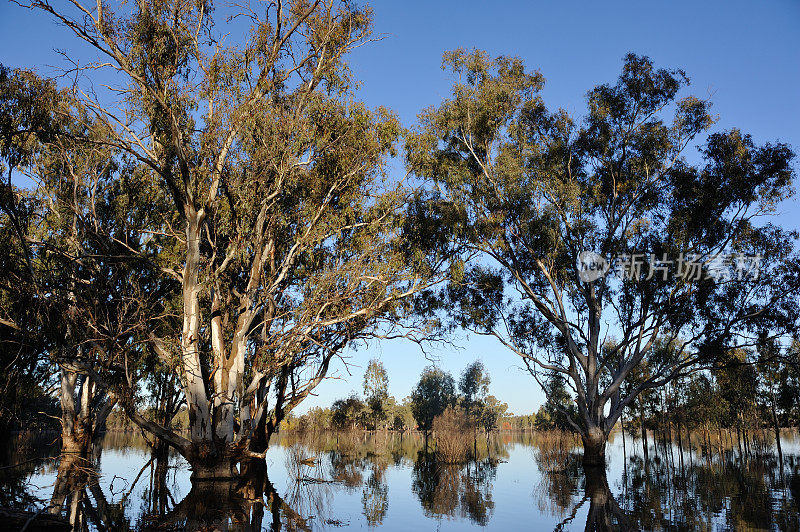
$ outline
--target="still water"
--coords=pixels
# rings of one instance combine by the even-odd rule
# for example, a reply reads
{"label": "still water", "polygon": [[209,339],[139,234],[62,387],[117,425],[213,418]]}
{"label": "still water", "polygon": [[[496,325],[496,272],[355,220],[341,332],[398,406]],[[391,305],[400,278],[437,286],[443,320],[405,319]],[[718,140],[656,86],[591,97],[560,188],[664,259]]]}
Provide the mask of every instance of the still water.
{"label": "still water", "polygon": [[474,459],[462,465],[445,464],[427,451],[420,435],[376,434],[326,435],[310,438],[279,437],[267,455],[268,476],[255,474],[235,484],[191,484],[189,466],[176,454],[156,461],[141,435],[108,433],[91,462],[71,471],[68,478],[58,478],[57,446],[40,437],[22,436],[7,448],[3,460],[21,466],[0,468],[0,507],[37,510],[47,507],[69,518],[81,530],[319,530],[379,528],[385,530],[465,530],[469,529],[598,530],[610,529],[675,530],[800,530],[800,438],[787,432],[783,438],[783,468],[767,444],[753,446],[744,458],[730,441],[712,445],[713,454],[705,455],[695,440],[694,447],[650,441],[646,460],[640,441],[617,434],[609,444],[607,469],[587,477],[580,466],[580,447],[567,438],[550,439],[526,433],[503,433],[472,442]]}

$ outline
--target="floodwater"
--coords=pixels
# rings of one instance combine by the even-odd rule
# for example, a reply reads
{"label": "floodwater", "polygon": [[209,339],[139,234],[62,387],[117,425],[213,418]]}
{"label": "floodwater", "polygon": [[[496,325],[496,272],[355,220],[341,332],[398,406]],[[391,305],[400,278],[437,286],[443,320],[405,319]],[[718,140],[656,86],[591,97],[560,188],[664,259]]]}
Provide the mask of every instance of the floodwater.
{"label": "floodwater", "polygon": [[2,460],[18,466],[0,468],[0,507],[59,513],[69,518],[77,530],[328,530],[347,529],[418,530],[517,529],[550,530],[800,530],[800,438],[794,433],[783,434],[783,467],[766,441],[754,441],[741,457],[735,438],[713,442],[710,455],[701,450],[699,435],[691,445],[650,440],[646,460],[640,441],[616,433],[609,445],[607,470],[586,475],[580,464],[580,448],[566,438],[546,438],[526,433],[499,433],[487,439],[469,437],[472,454],[478,458],[459,465],[441,463],[433,452],[425,452],[424,440],[418,435],[381,434],[352,434],[277,438],[267,456],[267,475],[256,472],[233,484],[191,483],[189,467],[176,454],[156,461],[140,434],[108,433],[90,461],[58,477],[58,449],[50,437],[21,435],[7,448]]}

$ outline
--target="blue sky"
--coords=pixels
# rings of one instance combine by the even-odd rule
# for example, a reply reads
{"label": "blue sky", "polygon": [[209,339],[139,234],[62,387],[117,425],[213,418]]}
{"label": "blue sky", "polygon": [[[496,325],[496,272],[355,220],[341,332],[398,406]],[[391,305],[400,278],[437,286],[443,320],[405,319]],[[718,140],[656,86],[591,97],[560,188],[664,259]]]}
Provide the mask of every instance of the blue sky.
{"label": "blue sky", "polygon": [[[567,1],[553,2],[391,1],[373,1],[376,33],[384,39],[358,49],[351,58],[352,66],[363,83],[359,94],[370,106],[385,105],[398,113],[404,125],[412,126],[419,111],[448,97],[451,81],[441,69],[441,52],[458,47],[481,48],[495,54],[520,56],[531,70],[540,70],[547,80],[543,95],[549,107],[563,107],[575,115],[583,114],[585,93],[595,84],[614,81],[627,51],[648,55],[660,66],[683,68],[692,80],[691,92],[703,98],[711,97],[720,129],[739,127],[760,142],[782,140],[800,151],[800,0],[745,1],[741,0],[685,1]],[[0,62],[8,66],[34,68],[44,75],[55,73],[53,66],[64,65],[55,48],[79,53],[74,39],[48,19],[0,0]],[[432,350],[440,366],[457,375],[465,365],[477,358],[482,360],[492,375],[492,393],[506,401],[515,413],[533,412],[544,400],[534,382],[519,369],[520,362],[509,352],[488,339],[463,336],[455,341],[461,348]],[[299,409],[328,404],[334,399],[359,389],[368,358],[380,357],[389,372],[391,393],[400,399],[408,394],[423,367],[429,363],[415,345],[397,341],[362,348],[350,356],[352,376],[339,365],[334,371],[337,377],[318,386],[318,394]],[[800,229],[797,199],[792,199],[781,206],[780,222],[785,226]]]}

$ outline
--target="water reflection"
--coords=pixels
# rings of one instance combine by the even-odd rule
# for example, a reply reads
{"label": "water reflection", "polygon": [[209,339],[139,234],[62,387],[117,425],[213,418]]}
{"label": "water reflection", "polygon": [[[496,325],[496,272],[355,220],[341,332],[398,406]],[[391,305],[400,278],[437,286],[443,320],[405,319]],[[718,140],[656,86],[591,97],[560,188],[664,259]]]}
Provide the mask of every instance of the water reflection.
{"label": "water reflection", "polygon": [[798,503],[800,494],[795,487],[799,483],[797,457],[784,457],[784,477],[780,476],[780,465],[774,458],[766,457],[747,461],[743,464],[733,461],[709,464],[704,460],[690,462],[682,467],[676,467],[667,459],[646,461],[635,455],[629,462],[630,484],[620,497],[623,505],[643,529],[665,528],[676,522],[693,529],[714,528],[715,523],[722,522],[731,529],[766,529],[799,530]]}
{"label": "water reflection", "polygon": [[364,484],[362,495],[363,512],[369,526],[377,526],[382,524],[388,510],[388,485],[385,475],[388,466],[388,462],[377,456],[370,466],[369,476]]}
{"label": "water reflection", "polygon": [[[770,453],[741,457],[734,451],[708,455],[700,450],[653,444],[646,455],[628,439],[627,449],[618,441],[609,445],[609,468],[585,472],[581,466],[579,444],[570,436],[507,434],[475,442],[470,461],[460,464],[443,463],[419,436],[357,433],[298,439],[285,437],[270,453],[268,478],[265,463],[246,463],[237,482],[189,482],[189,472],[180,457],[164,448],[155,449],[133,436],[109,435],[91,456],[54,458],[59,450],[40,441],[19,441],[6,448],[5,462],[16,466],[0,469],[0,506],[58,516],[74,530],[317,530],[352,526],[389,529],[430,528],[443,521],[458,522],[458,528],[475,527],[505,529],[516,526],[558,530],[584,529],[589,530],[800,529],[800,455],[794,440],[787,439],[782,464]],[[534,505],[524,502],[532,493]]]}
{"label": "water reflection", "polygon": [[492,481],[496,476],[497,463],[489,459],[473,460],[464,466],[442,463],[432,454],[420,450],[412,472],[412,491],[417,495],[424,511],[427,516],[439,518],[460,516],[482,526],[488,525],[494,508],[494,502],[492,498]]}
{"label": "water reflection", "polygon": [[602,468],[592,468],[584,469],[580,452],[576,439],[570,435],[556,433],[543,436],[533,444],[533,455],[543,477],[533,494],[540,511],[549,513],[559,520],[553,529],[564,530],[576,526],[579,513],[585,513],[585,530],[633,530],[638,528],[630,515],[623,509],[610,488],[606,470]]}

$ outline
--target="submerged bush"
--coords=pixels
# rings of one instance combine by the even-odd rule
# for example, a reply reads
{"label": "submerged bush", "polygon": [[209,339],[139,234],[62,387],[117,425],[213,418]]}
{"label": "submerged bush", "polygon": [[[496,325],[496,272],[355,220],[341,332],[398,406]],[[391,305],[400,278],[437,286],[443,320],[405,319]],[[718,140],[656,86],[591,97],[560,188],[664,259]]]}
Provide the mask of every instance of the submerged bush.
{"label": "submerged bush", "polygon": [[538,431],[534,439],[534,457],[541,472],[553,472],[565,470],[573,450],[576,446],[575,434],[569,432],[555,429],[554,430]]}
{"label": "submerged bush", "polygon": [[448,407],[441,415],[436,417],[433,422],[433,427],[435,435],[437,458],[444,463],[462,463],[467,459],[474,441],[474,431],[463,409],[456,407]]}

